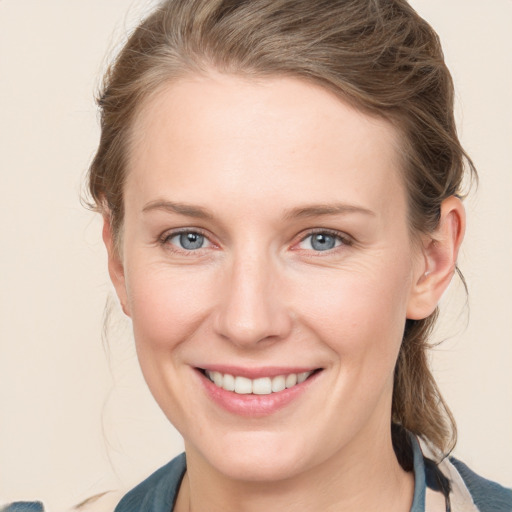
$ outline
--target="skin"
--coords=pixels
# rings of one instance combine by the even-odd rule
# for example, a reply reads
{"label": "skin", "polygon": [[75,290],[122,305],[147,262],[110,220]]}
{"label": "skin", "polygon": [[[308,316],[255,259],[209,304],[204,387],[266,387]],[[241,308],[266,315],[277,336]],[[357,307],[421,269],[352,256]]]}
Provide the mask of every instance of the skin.
{"label": "skin", "polygon": [[[438,230],[432,234],[411,239],[407,221],[407,200],[398,165],[399,140],[391,124],[356,111],[322,88],[293,78],[266,79],[258,82],[213,72],[168,84],[146,103],[135,123],[125,191],[125,218],[119,248],[114,244],[107,214],[104,229],[110,273],[125,313],[132,317],[139,362],[150,389],[165,414],[185,438],[188,467],[176,506],[177,510],[242,511],[357,511],[408,511],[412,502],[414,477],[400,468],[391,445],[390,422],[393,373],[406,318],[424,318],[433,311],[452,275],[464,228],[464,210],[456,197],[444,201]],[[305,391],[288,406],[264,417],[244,417],[223,410],[206,395],[195,368],[210,364],[229,364],[245,367],[307,367],[323,369]],[[175,231],[182,229],[205,235],[203,246],[195,250],[184,250]],[[336,242],[334,248],[321,252],[312,247],[311,231],[329,232]]]}

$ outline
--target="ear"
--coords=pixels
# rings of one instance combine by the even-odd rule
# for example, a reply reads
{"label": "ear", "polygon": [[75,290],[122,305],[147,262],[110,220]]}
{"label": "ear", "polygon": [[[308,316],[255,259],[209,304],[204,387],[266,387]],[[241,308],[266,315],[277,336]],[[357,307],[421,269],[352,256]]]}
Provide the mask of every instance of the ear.
{"label": "ear", "polygon": [[126,286],[124,268],[121,256],[118,248],[115,242],[113,234],[110,215],[104,213],[103,218],[103,228],[102,235],[106,248],[108,256],[108,269],[110,277],[115,289],[124,313],[128,316],[130,316]]}
{"label": "ear", "polygon": [[458,253],[465,232],[465,211],[461,201],[454,195],[444,200],[441,206],[441,212],[438,226],[432,235],[424,238],[422,250],[423,256],[414,277],[413,287],[407,310],[407,318],[418,320],[428,317],[435,309],[452,278],[455,271]]}

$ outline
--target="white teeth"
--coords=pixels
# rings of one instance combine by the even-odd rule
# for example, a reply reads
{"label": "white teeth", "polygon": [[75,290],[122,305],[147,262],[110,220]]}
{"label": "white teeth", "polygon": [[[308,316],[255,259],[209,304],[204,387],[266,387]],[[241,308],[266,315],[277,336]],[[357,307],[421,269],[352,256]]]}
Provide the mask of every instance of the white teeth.
{"label": "white teeth", "polygon": [[284,390],[286,387],[286,381],[285,377],[281,375],[282,376],[277,376],[272,379],[272,383],[271,388],[272,386],[272,392],[278,392]]}
{"label": "white teeth", "polygon": [[299,373],[297,377],[297,383],[301,383],[305,381],[311,373],[312,372],[301,372],[303,373]]}
{"label": "white teeth", "polygon": [[297,374],[290,374],[286,376],[286,380],[285,382],[286,388],[288,388],[292,387],[297,384]]}
{"label": "white teeth", "polygon": [[259,378],[252,381],[252,390],[253,394],[265,395],[272,393],[272,382],[270,378],[266,377],[264,378]]}
{"label": "white teeth", "polygon": [[244,377],[238,376],[236,377],[235,378],[235,390],[234,388],[235,393],[240,394],[251,394],[252,392],[252,380]]}
{"label": "white teeth", "polygon": [[223,380],[223,386],[222,384],[223,389],[227,390],[228,391],[234,391],[235,389],[235,379],[232,375],[228,374],[225,374]]}
{"label": "white teeth", "polygon": [[250,394],[265,395],[282,391],[287,388],[290,388],[305,381],[313,372],[312,371],[304,372],[297,374],[280,375],[272,378],[268,377],[259,378],[252,380],[248,378],[239,376],[235,376],[228,374],[223,374],[217,371],[206,371],[205,374],[216,386],[222,388],[227,391],[233,391],[238,394]]}
{"label": "white teeth", "polygon": [[223,381],[223,377],[221,373],[216,371],[212,372],[212,377],[214,382],[218,387],[222,387]]}

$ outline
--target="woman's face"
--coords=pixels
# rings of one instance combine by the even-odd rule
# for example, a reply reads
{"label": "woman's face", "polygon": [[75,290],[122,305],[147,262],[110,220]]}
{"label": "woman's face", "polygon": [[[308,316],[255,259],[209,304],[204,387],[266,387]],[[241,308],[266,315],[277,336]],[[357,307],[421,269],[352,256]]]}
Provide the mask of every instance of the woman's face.
{"label": "woman's face", "polygon": [[213,73],[206,77],[192,77],[167,86],[147,104],[136,121],[125,190],[125,215],[120,260],[110,265],[124,310],[132,317],[138,355],[144,376],[160,407],[185,438],[188,456],[232,478],[254,480],[285,478],[332,460],[349,461],[389,432],[393,371],[423,257],[409,237],[406,196],[399,172],[396,133],[388,123],[354,110],[321,88],[292,78],[265,79],[258,82]]}

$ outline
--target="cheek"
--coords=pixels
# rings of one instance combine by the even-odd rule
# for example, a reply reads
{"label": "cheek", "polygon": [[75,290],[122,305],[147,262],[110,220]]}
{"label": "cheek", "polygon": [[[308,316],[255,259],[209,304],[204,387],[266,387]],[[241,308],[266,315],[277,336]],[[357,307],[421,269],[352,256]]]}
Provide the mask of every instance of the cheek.
{"label": "cheek", "polygon": [[187,381],[189,368],[186,356],[188,341],[196,336],[212,303],[210,292],[211,287],[205,275],[200,272],[177,272],[167,265],[154,265],[146,262],[140,266],[132,265],[127,276],[127,288],[137,355],[142,372],[150,390],[158,404],[169,420],[178,430],[184,433],[190,428],[187,420],[189,412],[197,409],[196,396],[186,391],[182,384]]}
{"label": "cheek", "polygon": [[183,341],[191,337],[198,327],[212,303],[211,292],[211,276],[196,269],[176,272],[170,267],[147,264],[139,267],[133,266],[127,277],[127,287],[136,342],[139,350],[166,351],[174,348]]}
{"label": "cheek", "polygon": [[380,364],[393,365],[401,342],[405,323],[410,284],[407,262],[403,261],[403,266],[399,264],[385,272],[379,267],[367,267],[363,269],[340,271],[320,279],[316,276],[313,292],[309,294],[302,307],[303,311],[307,311],[305,318],[310,328],[319,331],[321,337],[340,358],[354,360],[354,367],[371,356]]}
{"label": "cheek", "polygon": [[366,268],[364,272],[339,273],[337,279],[317,280],[316,292],[309,297],[309,306],[306,320],[308,329],[330,349],[333,380],[329,399],[333,411],[341,415],[329,424],[336,425],[330,433],[336,440],[340,434],[336,429],[342,425],[345,432],[354,432],[362,427],[377,410],[386,419],[390,408],[394,370],[403,335],[406,316],[406,307],[409,288],[402,268],[408,268],[405,261],[404,266],[392,269],[386,274]]}

